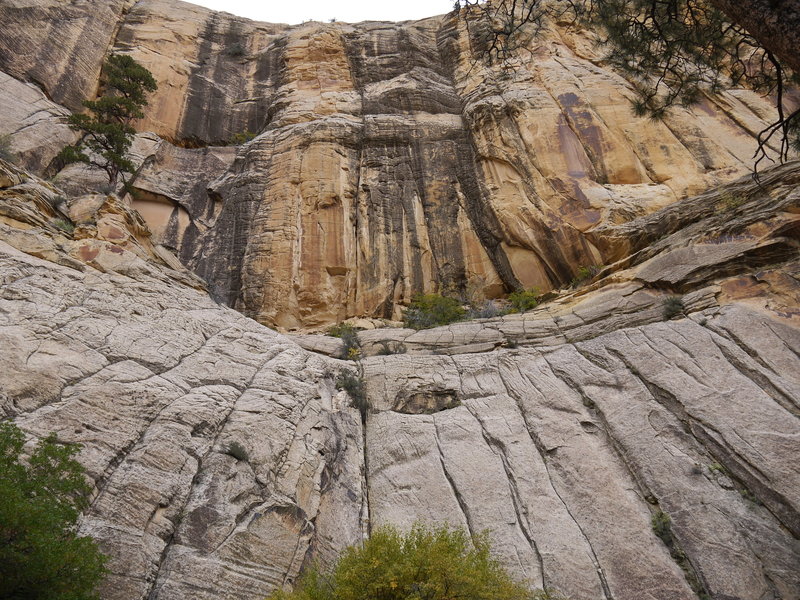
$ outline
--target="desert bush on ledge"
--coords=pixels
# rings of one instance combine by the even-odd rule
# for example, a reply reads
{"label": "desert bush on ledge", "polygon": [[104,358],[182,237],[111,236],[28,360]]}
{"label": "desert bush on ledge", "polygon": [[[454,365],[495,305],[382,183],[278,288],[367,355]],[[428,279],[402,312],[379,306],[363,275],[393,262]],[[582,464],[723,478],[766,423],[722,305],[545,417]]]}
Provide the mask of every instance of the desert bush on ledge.
{"label": "desert bush on ledge", "polygon": [[392,355],[397,354],[404,354],[407,352],[407,348],[405,344],[401,342],[392,342],[383,340],[378,342],[381,347],[377,352],[377,355],[382,356]]}
{"label": "desert bush on ledge", "polygon": [[508,299],[512,307],[512,312],[524,313],[525,312],[533,309],[539,304],[541,295],[537,287],[525,290],[518,290],[510,294]]}
{"label": "desert bush on ledge", "polygon": [[436,294],[416,295],[404,313],[403,318],[404,326],[410,328],[419,330],[448,324],[465,319],[466,311],[457,299]]}
{"label": "desert bush on ledge", "polygon": [[362,545],[347,548],[329,571],[313,566],[302,575],[292,592],[276,591],[267,600],[446,600],[460,599],[481,600],[562,600],[552,592],[533,592],[522,584],[514,581],[498,562],[491,558],[488,540],[486,534],[472,538],[463,530],[444,527],[428,527],[416,524],[406,535],[391,527],[379,527]]}
{"label": "desert bush on ledge", "polygon": [[662,304],[663,308],[663,318],[668,321],[678,315],[684,314],[685,308],[682,298],[677,296],[669,296],[664,299]]}
{"label": "desert bush on ledge", "polygon": [[353,326],[347,323],[343,323],[332,326],[328,331],[329,336],[341,338],[343,345],[342,352],[340,357],[345,359],[358,361],[362,356],[361,344],[357,334],[358,330]]}
{"label": "desert bush on ledge", "polygon": [[362,374],[357,374],[348,369],[341,369],[336,379],[336,388],[347,392],[351,399],[352,406],[358,409],[364,421],[369,409],[369,404],[366,392],[366,386]]}
{"label": "desert bush on ledge", "polygon": [[575,288],[582,286],[596,276],[602,269],[604,265],[589,265],[587,266],[580,266],[577,271],[575,276],[570,283],[570,287]]}

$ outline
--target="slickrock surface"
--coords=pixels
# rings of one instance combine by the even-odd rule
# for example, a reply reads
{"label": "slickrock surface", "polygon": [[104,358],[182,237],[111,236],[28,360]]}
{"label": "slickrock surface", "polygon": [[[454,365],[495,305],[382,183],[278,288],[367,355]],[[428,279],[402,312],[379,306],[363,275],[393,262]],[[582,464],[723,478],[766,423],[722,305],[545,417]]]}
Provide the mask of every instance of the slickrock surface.
{"label": "slickrock surface", "polygon": [[[82,447],[80,457],[95,487],[91,506],[79,524],[112,558],[101,596],[107,600],[254,600],[291,583],[311,560],[327,562],[382,523],[445,522],[490,534],[497,559],[533,588],[553,587],[575,600],[798,600],[800,588],[800,165],[793,163],[764,172],[760,187],[748,179],[755,134],[774,118],[770,102],[742,89],[725,92],[656,122],[631,116],[631,86],[608,67],[586,32],[548,25],[527,52],[490,68],[479,61],[465,21],[450,15],[403,23],[272,25],[169,0],[109,1],[6,0],[0,6],[0,135],[9,134],[23,170],[0,160],[0,419],[12,418],[34,442],[50,432]],[[152,71],[159,84],[134,146],[136,199],[97,193],[103,177],[72,165],[54,176],[52,158],[76,137],[63,119],[99,92],[100,67],[108,52],[129,52]],[[317,330],[349,317],[396,319],[413,294],[429,290],[492,298],[519,286],[555,292],[534,311],[419,331],[390,327],[359,332],[364,358],[359,363],[340,361],[341,340],[319,335],[284,336],[270,329]],[[341,368],[363,375],[370,407],[364,418],[335,383]],[[566,288],[582,267],[605,265],[579,288]],[[684,312],[665,320],[664,301],[679,295]],[[650,520],[669,515],[669,535],[656,536]]]}
{"label": "slickrock surface", "polygon": [[[384,522],[406,527],[416,520],[453,523],[477,532],[488,528],[498,560],[533,587],[555,587],[574,600],[693,600],[792,600],[800,596],[800,361],[798,223],[800,216],[797,163],[768,172],[762,189],[745,180],[619,227],[607,235],[634,253],[586,285],[526,314],[423,331],[373,330],[361,334],[367,356],[362,363],[371,408],[364,422],[334,381],[339,370],[357,366],[316,353],[216,302],[142,243],[150,231],[115,197],[46,201],[60,190],[0,162],[0,348],[0,418],[13,418],[32,439],[54,431],[63,442],[83,444],[80,457],[95,485],[94,500],[81,522],[81,532],[95,536],[111,558],[111,574],[101,589],[106,600],[255,599],[293,581],[302,566],[319,557],[325,562]],[[128,259],[112,262],[89,260],[74,248],[85,241]],[[687,313],[665,322],[661,303],[668,293],[681,293]],[[670,546],[654,534],[650,519],[662,512],[670,516]],[[649,222],[677,213],[663,239],[649,241]],[[405,342],[409,353],[374,357],[379,340]],[[67,213],[80,225],[71,233],[53,226],[54,212]],[[97,238],[75,239],[94,219]],[[121,236],[102,236],[112,215]],[[315,346],[335,353],[333,340]]]}
{"label": "slickrock surface", "polygon": [[[334,386],[335,365],[227,307],[217,305],[206,294],[185,284],[195,280],[166,266],[160,255],[137,255],[131,239],[77,239],[81,224],[71,234],[52,226],[46,205],[19,182],[20,173],[0,163],[0,188],[0,336],[0,418],[11,418],[33,437],[54,431],[63,442],[83,444],[80,457],[96,487],[92,503],[81,523],[81,531],[96,538],[111,558],[111,573],[101,588],[103,598],[259,598],[294,578],[310,554],[329,561],[342,547],[359,542],[366,528],[362,426],[359,414]],[[95,228],[104,230],[104,211],[119,200],[101,198]],[[80,198],[67,208],[75,220],[91,198]],[[234,457],[230,444],[241,444],[246,456]],[[130,232],[118,221],[119,233]]]}
{"label": "slickrock surface", "polygon": [[[493,298],[517,287],[557,288],[571,281],[581,267],[612,262],[621,256],[604,235],[611,228],[749,171],[755,136],[774,116],[769,100],[739,89],[706,98],[692,109],[675,109],[662,123],[634,117],[630,109],[631,85],[607,67],[587,32],[551,26],[508,64],[489,67],[479,61],[464,19],[449,15],[407,23],[310,23],[294,26],[259,23],[171,0],[65,4],[43,0],[0,5],[0,69],[12,77],[13,86],[41,89],[36,129],[25,129],[33,118],[27,97],[10,94],[0,118],[0,134],[11,132],[27,166],[41,173],[71,133],[52,118],[96,93],[100,65],[107,50],[130,53],[152,71],[159,84],[139,131],[152,131],[165,139],[142,158],[136,203],[160,243],[174,250],[183,262],[208,281],[214,297],[265,324],[286,329],[319,329],[352,316],[399,318],[400,307],[421,291],[441,291]],[[69,169],[61,175],[67,189],[77,174]]]}

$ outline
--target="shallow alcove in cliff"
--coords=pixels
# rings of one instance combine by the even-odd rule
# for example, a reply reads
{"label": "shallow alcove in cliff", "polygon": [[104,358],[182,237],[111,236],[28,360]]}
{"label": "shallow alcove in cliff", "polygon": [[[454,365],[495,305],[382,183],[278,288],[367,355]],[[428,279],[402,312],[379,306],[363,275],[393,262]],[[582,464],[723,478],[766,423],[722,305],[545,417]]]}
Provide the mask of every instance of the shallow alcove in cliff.
{"label": "shallow alcove in cliff", "polygon": [[393,410],[400,413],[409,414],[432,414],[453,408],[462,405],[457,390],[439,389],[431,389],[429,390],[417,390],[408,393],[400,391],[396,397]]}

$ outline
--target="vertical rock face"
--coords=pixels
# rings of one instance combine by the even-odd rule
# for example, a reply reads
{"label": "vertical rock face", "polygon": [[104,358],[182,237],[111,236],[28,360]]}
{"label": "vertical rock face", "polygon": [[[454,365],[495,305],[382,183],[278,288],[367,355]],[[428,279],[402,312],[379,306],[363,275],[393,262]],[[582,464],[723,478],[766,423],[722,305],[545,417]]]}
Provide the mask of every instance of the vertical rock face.
{"label": "vertical rock face", "polygon": [[82,100],[92,97],[96,92],[102,63],[115,39],[118,29],[127,9],[134,4],[134,0],[115,0],[99,3],[82,0],[67,3],[56,0],[34,1],[12,0],[0,6],[0,21],[3,25],[3,34],[0,40],[0,68],[15,78],[34,82],[42,88],[48,98],[74,111],[80,110]]}
{"label": "vertical rock face", "polygon": [[[465,20],[452,15],[405,23],[270,25],[167,0],[142,0],[135,3],[107,3],[97,12],[89,4],[59,5],[37,3],[31,11],[8,3],[0,13],[7,24],[0,67],[15,78],[38,83],[53,101],[74,109],[97,89],[97,77],[105,50],[130,53],[153,72],[160,86],[139,129],[153,131],[167,140],[143,166],[137,181],[142,211],[160,242],[175,249],[184,262],[208,280],[215,297],[266,324],[288,329],[318,328],[354,315],[394,317],[415,293],[432,291],[489,298],[522,286],[549,290],[573,279],[579,267],[609,262],[597,229],[624,222],[747,171],[755,135],[772,117],[769,102],[741,89],[706,98],[692,109],[675,109],[662,123],[634,117],[629,108],[631,85],[607,67],[587,32],[549,26],[523,52],[503,65],[487,66],[480,60]],[[39,43],[50,31],[57,32],[60,45]],[[0,127],[18,131],[22,113]],[[29,167],[42,167],[51,156],[30,159]],[[233,150],[213,145],[236,143],[255,138]],[[36,52],[18,52],[35,41]]]}
{"label": "vertical rock face", "polygon": [[[795,163],[765,173],[759,187],[747,179],[685,199],[748,170],[754,135],[772,117],[768,102],[742,90],[728,91],[656,123],[631,116],[629,84],[607,67],[586,32],[548,26],[524,54],[492,67],[477,60],[465,20],[449,16],[404,23],[269,25],[166,0],[95,3],[9,0],[0,5],[0,134],[10,133],[21,162],[40,174],[74,136],[62,118],[98,91],[100,67],[108,51],[131,53],[154,73],[160,85],[135,145],[137,195],[128,203],[112,195],[67,196],[60,188],[0,159],[0,419],[14,419],[32,442],[54,431],[65,443],[78,443],[95,493],[79,527],[110,556],[110,573],[100,592],[108,600],[253,599],[290,584],[312,560],[328,562],[379,524],[448,523],[477,532],[488,528],[497,560],[533,587],[554,587],[575,600],[794,600],[800,597],[800,419],[800,249],[800,167]],[[319,336],[285,337],[246,317],[287,329],[319,328],[352,315],[397,316],[398,307],[422,290],[491,298],[518,286],[550,289],[571,280],[579,267],[614,262],[584,287],[565,292],[533,311],[428,330],[378,329],[360,334],[369,409],[363,418],[334,382],[351,363],[303,349],[339,354],[339,341]],[[73,168],[58,174],[69,190],[92,182]],[[170,251],[207,280],[216,303]],[[663,312],[670,294],[682,294],[674,320]]]}
{"label": "vertical rock face", "polygon": [[280,74],[281,36],[287,26],[257,23],[225,13],[216,13],[191,4],[158,0],[141,0],[134,5],[121,23],[113,50],[133,53],[153,74],[160,85],[159,91],[151,100],[146,119],[139,123],[138,130],[155,131],[167,139],[178,141],[185,145],[204,145],[210,143],[229,143],[236,134],[259,131],[267,119],[267,112]]}
{"label": "vertical rock face", "polygon": [[[800,472],[796,455],[800,436],[800,247],[800,166],[796,163],[763,173],[760,187],[748,178],[603,231],[612,251],[626,253],[626,266],[527,312],[426,330],[378,329],[360,333],[368,409],[363,417],[335,382],[339,371],[355,365],[309,351],[185,284],[198,283],[169,265],[168,252],[151,242],[147,224],[113,197],[88,196],[59,204],[57,188],[0,160],[0,419],[13,418],[32,442],[54,431],[62,442],[82,444],[80,456],[95,489],[79,527],[111,557],[101,596],[109,600],[257,599],[294,582],[302,568],[319,559],[325,564],[380,524],[450,523],[476,533],[488,529],[495,557],[512,573],[534,587],[556,588],[573,600],[755,600],[800,598]],[[664,314],[665,288],[682,295],[676,319]],[[52,218],[66,211],[79,226],[67,232]],[[405,354],[380,355],[381,342],[388,346]]]}

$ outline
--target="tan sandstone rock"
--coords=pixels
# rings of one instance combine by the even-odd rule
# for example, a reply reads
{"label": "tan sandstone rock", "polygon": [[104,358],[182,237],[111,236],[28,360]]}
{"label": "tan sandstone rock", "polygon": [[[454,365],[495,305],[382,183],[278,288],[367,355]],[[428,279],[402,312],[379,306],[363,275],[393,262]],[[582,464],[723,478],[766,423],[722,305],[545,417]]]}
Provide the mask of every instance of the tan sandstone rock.
{"label": "tan sandstone rock", "polygon": [[[310,23],[294,26],[259,23],[172,0],[143,0],[134,4],[113,4],[64,26],[64,16],[90,9],[37,3],[30,14],[5,9],[10,41],[19,43],[36,18],[67,41],[90,32],[117,52],[130,53],[152,71],[160,85],[139,128],[157,133],[164,141],[140,148],[137,205],[160,244],[172,249],[184,263],[208,281],[215,297],[261,322],[287,330],[319,330],[352,317],[396,319],[414,295],[425,291],[493,299],[522,286],[548,291],[570,282],[581,268],[618,259],[602,232],[748,172],[756,134],[773,118],[769,101],[742,89],[706,97],[696,107],[675,109],[662,123],[632,116],[632,85],[608,67],[590,32],[550,24],[506,65],[486,66],[472,51],[464,19],[451,15],[404,23]],[[103,56],[92,46],[79,61],[72,44],[63,52],[41,50],[29,56],[3,55],[0,68],[21,81],[37,82],[54,101],[75,109],[75,97],[89,97]],[[87,174],[72,168],[61,174],[66,190],[74,180],[87,189]],[[22,110],[8,129],[16,132],[27,117]],[[31,157],[28,166],[41,168],[45,162]],[[78,75],[66,82],[67,69]]]}
{"label": "tan sandstone rock", "polygon": [[[0,162],[8,186],[0,192],[0,347],[0,415],[14,419],[32,440],[54,431],[65,442],[82,444],[80,457],[95,487],[91,505],[81,519],[80,531],[96,538],[111,563],[100,593],[109,600],[261,598],[277,587],[289,586],[312,560],[331,561],[345,546],[358,543],[372,526],[391,523],[405,529],[418,520],[489,531],[496,559],[531,586],[556,588],[574,600],[692,599],[703,592],[713,599],[794,598],[800,591],[800,475],[795,454],[800,431],[797,220],[796,163],[766,172],[760,188],[746,179],[606,230],[608,239],[632,253],[582,287],[560,293],[531,312],[425,330],[373,329],[359,333],[366,358],[358,365],[319,355],[339,353],[342,340],[321,336],[297,338],[305,347],[212,300],[152,253],[149,231],[136,213],[117,197],[82,197],[66,203],[79,236],[54,226],[56,187]],[[369,404],[364,420],[335,382],[341,369],[363,372]],[[670,517],[671,547],[654,534],[650,519],[663,513]],[[665,321],[663,301],[669,292],[682,294],[683,311]],[[377,357],[383,343],[403,345],[407,352]],[[93,260],[83,260],[82,247],[99,250]],[[655,223],[666,223],[666,236],[655,235]]]}

